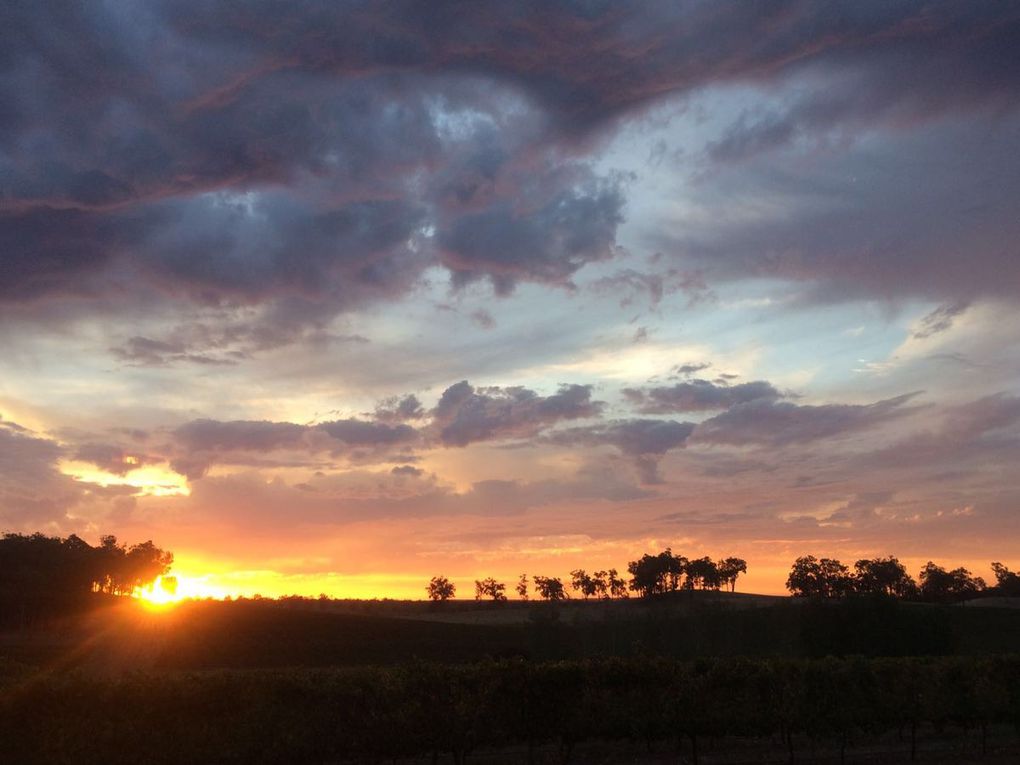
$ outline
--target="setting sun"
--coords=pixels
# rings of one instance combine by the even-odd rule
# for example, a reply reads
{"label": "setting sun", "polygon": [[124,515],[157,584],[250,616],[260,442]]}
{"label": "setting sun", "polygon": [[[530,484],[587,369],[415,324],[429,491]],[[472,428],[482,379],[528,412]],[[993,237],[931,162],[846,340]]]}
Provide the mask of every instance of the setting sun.
{"label": "setting sun", "polygon": [[156,578],[152,584],[146,587],[137,589],[134,595],[143,605],[160,608],[167,607],[177,603],[185,597],[180,589],[178,577],[171,575],[164,575]]}

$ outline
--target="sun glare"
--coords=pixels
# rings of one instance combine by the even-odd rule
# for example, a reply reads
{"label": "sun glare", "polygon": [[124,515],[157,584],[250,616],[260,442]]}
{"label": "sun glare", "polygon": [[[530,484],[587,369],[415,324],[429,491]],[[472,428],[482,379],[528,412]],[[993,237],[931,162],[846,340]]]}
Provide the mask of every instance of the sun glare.
{"label": "sun glare", "polygon": [[188,596],[182,591],[177,576],[168,575],[159,577],[148,587],[137,589],[134,595],[144,606],[155,609],[167,608],[178,603]]}

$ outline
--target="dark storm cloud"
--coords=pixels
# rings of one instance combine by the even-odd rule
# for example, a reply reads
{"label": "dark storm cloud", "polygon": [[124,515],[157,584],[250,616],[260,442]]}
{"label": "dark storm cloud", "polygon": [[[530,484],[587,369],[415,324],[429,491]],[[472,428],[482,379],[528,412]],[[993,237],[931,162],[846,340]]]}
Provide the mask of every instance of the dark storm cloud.
{"label": "dark storm cloud", "polygon": [[622,391],[627,400],[640,412],[646,414],[660,414],[709,411],[727,409],[738,404],[756,401],[776,401],[784,396],[767,381],[757,381],[732,385],[718,385],[706,380],[694,379],[672,385],[640,389],[627,388]]}
{"label": "dark storm cloud", "polygon": [[356,304],[360,295],[385,297],[402,292],[410,285],[406,272],[416,273],[420,268],[411,263],[416,256],[405,247],[422,221],[422,211],[401,201],[359,202],[319,211],[288,194],[274,193],[243,195],[210,194],[179,202],[161,204],[146,224],[147,238],[141,245],[145,255],[144,267],[150,269],[158,281],[181,286],[201,296],[203,292],[245,301],[264,299],[281,293],[327,297],[343,306]]}
{"label": "dark storm cloud", "polygon": [[698,203],[707,211],[740,209],[770,198],[776,205],[767,215],[717,219],[701,218],[683,230],[649,229],[649,243],[702,270],[710,283],[758,278],[804,282],[806,299],[824,302],[860,298],[896,301],[909,297],[936,301],[950,307],[961,307],[983,296],[1015,301],[1020,294],[1020,263],[1015,245],[1020,234],[1020,177],[1017,146],[1020,116],[1014,111],[978,121],[964,117],[870,136],[856,146],[841,142],[827,150],[802,147],[763,155],[741,164],[707,169],[699,185]]}
{"label": "dark storm cloud", "polygon": [[[808,63],[806,71],[827,79],[826,87],[800,89],[794,97],[775,100],[776,108],[744,111],[722,136],[708,144],[708,153],[715,161],[736,162],[786,146],[798,140],[818,140],[836,132],[845,137],[879,123],[902,128],[950,112],[1014,110],[1020,90],[1020,57],[1010,39],[1020,28],[1020,16],[1013,9],[1004,14],[990,2],[970,5],[952,3],[895,9],[886,5],[890,26],[882,33],[859,39],[852,49],[834,50]],[[877,9],[865,3],[855,11],[867,16]],[[933,57],[925,61],[926,52]]]}
{"label": "dark storm cloud", "polygon": [[432,427],[439,443],[445,446],[466,446],[473,442],[532,436],[558,422],[599,416],[603,408],[602,402],[591,400],[592,388],[587,385],[562,385],[556,393],[544,397],[524,387],[473,387],[466,380],[446,388],[432,413]]}
{"label": "dark storm cloud", "polygon": [[788,402],[763,399],[740,403],[698,425],[694,438],[698,443],[710,444],[783,446],[808,443],[874,428],[916,411],[918,407],[907,407],[907,403],[918,394],[911,393],[865,405],[845,404],[799,405]]}
{"label": "dark storm cloud", "polygon": [[[765,114],[746,114],[709,151],[720,165],[743,161],[836,126],[876,122],[906,126],[941,114],[1013,109],[1019,80],[1017,8],[981,2],[921,6],[873,2],[821,6],[813,3],[727,4],[504,3],[402,2],[342,5],[308,2],[98,4],[8,3],[0,13],[0,249],[5,254],[0,302],[73,294],[101,302],[147,284],[186,301],[253,303],[300,295],[338,311],[403,294],[436,262],[450,269],[455,285],[487,278],[504,294],[520,281],[564,284],[587,263],[613,257],[625,199],[618,179],[593,177],[581,164],[595,134],[619,117],[664,97],[727,83],[772,84],[802,77],[807,95]],[[768,273],[823,280],[855,269],[831,243],[867,228],[840,209],[831,220],[793,216],[788,226],[687,240],[683,250],[696,257],[726,253],[720,273],[758,274],[763,264],[742,262],[752,241]],[[908,280],[925,261],[925,241],[900,260],[892,224],[905,216],[879,192],[853,209],[879,217],[874,259],[887,262],[870,288],[912,292],[951,283],[956,271]],[[977,250],[1012,253],[1013,237],[979,232],[1010,216],[1017,189],[1008,182],[976,196],[980,209],[938,253],[957,264]],[[1002,169],[1016,153],[1012,140],[977,152]],[[984,266],[963,283],[972,292],[995,291]],[[861,252],[852,235],[842,250]],[[813,265],[804,250],[824,251]],[[945,182],[936,169],[927,187]]]}
{"label": "dark storm cloud", "polygon": [[307,2],[283,5],[263,3],[241,9],[230,3],[175,4],[166,16],[170,27],[198,41],[230,51],[258,53],[260,65],[334,72],[468,70],[507,81],[527,91],[567,126],[575,129],[667,93],[692,89],[713,81],[771,79],[788,70],[813,66],[887,74],[870,100],[883,104],[898,84],[905,89],[924,88],[924,93],[900,108],[930,112],[955,98],[965,102],[989,100],[1015,91],[1017,55],[1013,40],[1017,16],[990,2],[917,6],[870,2],[821,7],[807,1],[730,6],[707,2],[676,5],[655,3],[621,5],[607,2],[437,3],[392,2],[349,8],[341,15],[331,3]]}
{"label": "dark storm cloud", "polygon": [[589,188],[565,190],[535,207],[524,201],[518,202],[502,201],[483,211],[462,216],[439,238],[444,264],[451,270],[456,285],[489,276],[498,293],[508,293],[520,279],[556,284],[565,282],[586,263],[609,259],[614,256],[616,230],[622,221],[623,194],[617,182],[605,182]]}

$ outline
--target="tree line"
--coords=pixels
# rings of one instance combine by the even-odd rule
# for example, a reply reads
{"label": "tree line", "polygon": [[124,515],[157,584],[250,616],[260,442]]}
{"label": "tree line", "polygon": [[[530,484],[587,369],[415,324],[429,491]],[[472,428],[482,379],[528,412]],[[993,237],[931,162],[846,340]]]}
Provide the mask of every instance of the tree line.
{"label": "tree line", "polygon": [[29,535],[5,533],[0,538],[0,603],[5,621],[18,620],[25,622],[40,617],[58,615],[91,602],[93,595],[129,596],[139,589],[150,585],[159,577],[168,573],[173,561],[173,554],[156,546],[151,540],[129,546],[119,542],[115,536],[103,536],[97,546],[92,546],[76,535],[60,538],[37,533]]}
{"label": "tree line", "polygon": [[884,595],[900,599],[930,602],[957,602],[985,595],[1020,596],[1020,576],[999,562],[992,562],[991,567],[996,578],[996,585],[989,586],[982,577],[974,576],[964,567],[949,570],[930,561],[920,570],[917,580],[910,576],[903,564],[894,556],[857,560],[852,569],[835,558],[798,557],[791,569],[786,585],[791,594],[798,597],[843,598],[853,595]]}
{"label": "tree line", "polygon": [[[730,557],[715,561],[708,557],[691,559],[667,549],[655,555],[645,554],[639,559],[628,563],[629,580],[623,578],[615,568],[590,572],[584,569],[576,569],[570,572],[569,588],[586,600],[591,598],[602,599],[627,598],[632,591],[644,597],[682,590],[707,589],[716,590],[727,588],[733,592],[739,575],[747,572],[747,564],[742,558]],[[533,593],[542,600],[557,601],[570,597],[562,578],[536,575],[529,579],[527,574],[521,574],[513,588],[520,600],[530,600]],[[475,581],[475,600],[507,601],[507,585],[490,577]],[[445,576],[435,576],[426,585],[427,596],[434,601],[446,601],[456,596],[456,585]]]}
{"label": "tree line", "polygon": [[[992,586],[963,567],[949,570],[930,561],[923,567],[916,581],[895,556],[857,560],[852,569],[838,560],[810,555],[796,558],[785,585],[791,594],[798,597],[841,598],[853,595],[883,595],[900,599],[933,602],[954,602],[987,595],[1020,596],[1020,575],[998,561],[990,564],[997,581]],[[628,579],[622,578],[615,568],[590,573],[583,569],[571,570],[568,584],[558,577],[520,575],[513,589],[521,600],[530,600],[532,593],[541,599],[555,601],[570,597],[567,586],[585,599],[626,598],[631,591],[645,598],[683,590],[735,590],[738,577],[747,572],[747,561],[737,557],[729,557],[715,561],[708,557],[688,558],[667,548],[656,554],[645,554],[627,565]],[[475,600],[507,601],[507,585],[489,577],[475,581]],[[456,585],[445,576],[435,576],[426,586],[426,594],[432,601],[446,601],[456,596]]]}

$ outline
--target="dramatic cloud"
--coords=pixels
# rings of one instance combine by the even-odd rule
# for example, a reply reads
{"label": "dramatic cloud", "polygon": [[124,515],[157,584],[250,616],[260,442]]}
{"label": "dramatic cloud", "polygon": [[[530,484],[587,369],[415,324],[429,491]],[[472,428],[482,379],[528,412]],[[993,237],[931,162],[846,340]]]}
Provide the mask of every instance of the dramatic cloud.
{"label": "dramatic cloud", "polygon": [[[266,301],[297,294],[328,304],[334,312],[407,293],[429,267],[441,262],[459,285],[486,277],[505,295],[520,281],[565,284],[585,264],[614,257],[625,197],[618,176],[597,177],[583,162],[585,137],[662,98],[730,84],[797,83],[801,97],[766,115],[746,113],[709,148],[712,159],[732,163],[847,123],[913,124],[942,114],[1011,109],[1017,101],[1016,10],[979,2],[918,7],[869,2],[836,8],[793,2],[760,7],[582,4],[429,4],[428,11],[402,1],[356,9],[323,6],[311,0],[283,5],[192,2],[137,6],[20,4],[3,11],[4,75],[0,96],[8,107],[0,123],[0,157],[5,205],[0,224],[6,271],[0,301],[22,301],[69,293],[94,301],[128,293],[135,282],[192,301]],[[683,249],[697,257],[725,250],[742,260],[739,236],[758,243],[765,259],[739,265],[745,274],[757,274],[780,253],[801,263],[800,273],[820,275],[798,253],[819,245],[809,232],[825,230],[832,240],[832,218],[801,217],[750,232],[737,227],[721,242],[691,237]],[[988,215],[945,243],[969,256],[997,248],[979,235]],[[904,217],[886,201],[899,190],[887,184],[862,209]],[[992,139],[982,156],[993,162],[1010,155]],[[968,280],[971,291],[991,287],[984,267]],[[885,238],[872,257],[886,261],[894,242]],[[653,303],[663,287],[647,282]],[[937,168],[928,188],[941,187]]]}
{"label": "dramatic cloud", "polygon": [[736,404],[728,410],[698,425],[695,438],[700,443],[713,444],[782,446],[807,443],[857,432],[882,425],[918,409],[905,405],[918,394],[911,393],[865,405],[828,404],[814,406],[772,401],[767,399]]}
{"label": "dramatic cloud", "polygon": [[[884,132],[861,144],[820,150],[797,145],[741,163],[703,170],[699,191],[683,221],[659,220],[647,226],[649,245],[672,254],[689,268],[700,269],[710,285],[753,279],[779,280],[804,284],[807,299],[824,302],[864,299],[894,301],[909,297],[960,307],[983,297],[1015,302],[1017,293],[1012,285],[1020,281],[1014,241],[1020,233],[1017,174],[1002,171],[1016,165],[1016,133],[1020,115],[1002,115],[989,133],[966,121],[948,120],[917,128],[918,133]],[[745,214],[759,199],[777,200],[766,214]],[[806,177],[797,169],[799,163],[811,161],[811,173]],[[712,213],[723,208],[733,211],[727,218],[712,218]]]}
{"label": "dramatic cloud", "polygon": [[562,385],[556,394],[542,396],[524,387],[487,387],[475,389],[466,380],[446,388],[433,411],[433,427],[440,443],[445,446],[466,446],[473,442],[513,438],[525,438],[536,434],[543,429],[562,421],[595,417],[601,413],[603,406],[601,402],[591,400],[592,386],[580,385]]}
{"label": "dramatic cloud", "polygon": [[[464,380],[446,389],[429,415],[431,421],[420,429],[406,423],[424,419],[427,414],[415,395],[387,399],[378,405],[373,419],[341,419],[307,425],[286,422],[195,420],[175,428],[168,456],[173,469],[193,479],[202,477],[212,464],[259,465],[318,465],[317,455],[343,457],[362,462],[408,461],[407,449],[423,445],[423,434],[430,434],[439,446],[464,447],[474,442],[528,438],[560,422],[599,416],[604,405],[591,399],[591,386],[563,384],[556,393],[544,397],[524,387],[474,387]],[[87,445],[80,450],[81,458],[99,464],[111,464],[121,470],[122,455],[117,449]],[[279,462],[266,461],[263,456],[276,452]],[[401,470],[400,474],[411,475],[413,468]]]}
{"label": "dramatic cloud", "polygon": [[[340,571],[406,578],[366,595],[420,595],[423,571],[482,576],[625,565],[632,555],[672,543],[703,554],[745,552],[763,590],[781,590],[787,564],[807,544],[835,544],[831,554],[948,553],[983,555],[991,541],[1018,555],[1016,463],[1020,460],[1020,334],[1020,6],[988,2],[721,3],[505,2],[237,2],[59,3],[42,0],[0,6],[0,407],[21,425],[0,418],[0,527],[130,535],[171,545],[203,578],[224,549],[237,571]],[[901,393],[924,388],[924,407]]]}
{"label": "dramatic cloud", "polygon": [[654,387],[647,389],[624,389],[623,393],[627,400],[636,407],[639,412],[647,414],[660,414],[709,411],[727,409],[735,405],[755,401],[773,402],[784,396],[767,381],[756,381],[729,386],[715,384],[706,380],[695,379],[664,387]]}
{"label": "dramatic cloud", "polygon": [[610,258],[614,255],[616,228],[622,221],[623,196],[617,184],[603,184],[591,189],[572,190],[557,195],[536,209],[526,205],[519,210],[506,203],[462,217],[440,240],[445,263],[452,271],[455,283],[463,284],[483,276],[490,276],[498,293],[508,293],[519,278],[555,284],[564,282],[586,263]]}
{"label": "dramatic cloud", "polygon": [[309,426],[284,422],[254,421],[219,421],[201,418],[185,424],[175,429],[171,465],[174,470],[192,479],[201,478],[212,464],[261,464],[251,456],[291,450],[299,454],[297,465],[308,464],[311,455],[324,454],[360,459],[371,457],[384,462],[386,450],[410,446],[419,441],[419,432],[409,425],[351,419],[336,420]]}

